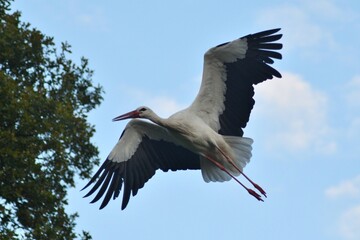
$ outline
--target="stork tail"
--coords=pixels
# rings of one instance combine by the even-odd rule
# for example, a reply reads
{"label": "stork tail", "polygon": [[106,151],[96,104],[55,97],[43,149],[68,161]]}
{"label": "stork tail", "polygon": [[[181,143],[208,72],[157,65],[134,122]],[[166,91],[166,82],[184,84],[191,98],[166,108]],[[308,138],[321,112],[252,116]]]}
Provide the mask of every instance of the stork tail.
{"label": "stork tail", "polygon": [[[252,148],[251,145],[254,141],[250,138],[239,137],[231,136],[223,136],[228,145],[233,149],[235,158],[234,157],[233,162],[236,167],[231,166],[233,165],[227,164],[225,166],[231,174],[235,176],[239,176],[240,172],[236,169],[242,170],[250,160],[251,156],[252,156],[251,152]],[[200,159],[202,175],[205,182],[219,182],[228,181],[232,178],[230,176],[210,162],[204,156]]]}

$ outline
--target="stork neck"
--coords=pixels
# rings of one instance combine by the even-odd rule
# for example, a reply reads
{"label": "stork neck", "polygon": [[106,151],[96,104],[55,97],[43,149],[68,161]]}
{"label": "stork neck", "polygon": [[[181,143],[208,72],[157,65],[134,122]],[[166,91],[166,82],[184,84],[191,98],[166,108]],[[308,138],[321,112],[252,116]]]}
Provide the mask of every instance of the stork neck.
{"label": "stork neck", "polygon": [[157,124],[161,126],[162,126],[166,127],[167,125],[166,119],[160,117],[156,114],[155,113],[151,115],[148,119]]}

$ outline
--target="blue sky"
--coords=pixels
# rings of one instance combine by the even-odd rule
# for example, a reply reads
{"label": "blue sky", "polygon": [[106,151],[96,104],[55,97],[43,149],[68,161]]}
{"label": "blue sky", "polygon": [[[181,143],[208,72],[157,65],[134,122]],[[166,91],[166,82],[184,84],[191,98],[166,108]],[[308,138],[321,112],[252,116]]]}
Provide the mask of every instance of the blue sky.
{"label": "blue sky", "polygon": [[264,203],[255,200],[233,181],[225,183],[204,183],[199,171],[157,173],[129,204],[125,211],[120,210],[120,199],[113,201],[103,210],[98,210],[99,204],[89,204],[90,199],[83,199],[84,192],[79,192],[86,182],[78,180],[76,188],[69,191],[69,212],[80,212],[77,229],[89,230],[95,239],[258,239],[297,240],[310,239],[351,240],[360,239],[360,51],[360,1],[305,0],[301,1],[204,1],[123,1],[65,0],[61,1],[27,0],[14,3],[13,8],[22,11],[23,19],[49,36],[54,36],[57,43],[67,41],[72,45],[73,59],[79,60],[82,55],[89,58],[91,68],[95,70],[94,80],[105,88],[104,101],[101,106],[90,114],[89,119],[96,127],[96,133],[92,141],[99,147],[101,159],[105,159],[115,144],[126,123],[112,123],[111,118],[142,105],[147,105],[163,116],[167,116],[191,103],[199,88],[202,73],[203,55],[207,49],[221,43],[255,32],[277,27],[282,27],[284,47],[282,51],[283,60],[275,62],[275,67],[283,74],[283,78],[266,82],[256,87],[255,106],[244,135],[254,139],[253,158],[244,171],[268,191],[268,197]]}

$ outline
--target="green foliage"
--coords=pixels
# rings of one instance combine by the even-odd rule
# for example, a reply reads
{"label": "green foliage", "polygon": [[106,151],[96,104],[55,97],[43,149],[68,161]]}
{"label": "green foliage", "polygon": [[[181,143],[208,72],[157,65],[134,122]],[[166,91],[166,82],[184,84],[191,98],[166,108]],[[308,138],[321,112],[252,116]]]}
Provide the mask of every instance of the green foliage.
{"label": "green foliage", "polygon": [[[94,165],[98,163],[98,150],[90,141],[95,131],[94,127],[87,122],[87,114],[102,102],[102,87],[92,85],[93,71],[88,68],[88,59],[82,58],[79,66],[66,57],[71,54],[69,43],[62,43],[60,53],[56,49],[53,38],[46,36],[36,29],[30,28],[30,24],[20,22],[20,12],[9,13],[10,0],[0,0],[0,239],[73,239],[78,237],[74,230],[77,213],[69,214],[65,212],[67,188],[74,186],[74,178],[76,174],[83,178],[88,178]],[[88,232],[83,232],[82,239],[92,239]]]}

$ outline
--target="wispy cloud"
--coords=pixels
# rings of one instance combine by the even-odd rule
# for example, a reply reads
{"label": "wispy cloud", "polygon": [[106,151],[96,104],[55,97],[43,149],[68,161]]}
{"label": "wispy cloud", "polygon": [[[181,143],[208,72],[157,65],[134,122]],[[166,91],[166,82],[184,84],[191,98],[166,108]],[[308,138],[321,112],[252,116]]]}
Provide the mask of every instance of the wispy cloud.
{"label": "wispy cloud", "polygon": [[[340,236],[345,240],[355,240],[360,239],[360,205],[358,204],[343,211],[340,215],[338,219],[337,226],[337,231]],[[346,198],[359,199],[360,197],[360,174],[355,177],[341,182],[336,185],[332,186],[328,188],[324,191],[326,197],[330,199],[342,199]]]}
{"label": "wispy cloud", "polygon": [[334,1],[330,0],[317,0],[319,1],[305,0],[307,1],[303,1],[304,7],[308,12],[316,16],[320,16],[324,19],[337,21],[341,21],[345,22],[354,20],[356,19],[358,14],[354,9],[350,9],[346,7],[346,4],[336,5],[338,4]]}
{"label": "wispy cloud", "polygon": [[345,197],[360,197],[360,175],[359,175],[355,177],[355,178],[341,182],[338,184],[334,186],[332,186],[326,189],[325,192],[326,197],[334,199],[336,198]]}
{"label": "wispy cloud", "polygon": [[352,107],[360,107],[360,75],[357,75],[352,78],[347,85],[347,98],[348,104]]}
{"label": "wispy cloud", "polygon": [[137,107],[141,105],[145,105],[149,107],[155,111],[159,116],[164,117],[168,117],[172,114],[178,111],[187,107],[187,105],[178,101],[177,99],[171,96],[147,91],[142,89],[134,88],[127,85],[123,85],[120,87],[125,94],[123,99],[132,99],[127,102],[132,105],[137,105],[133,107]]}
{"label": "wispy cloud", "polygon": [[[310,59],[315,59],[332,57],[336,54],[337,58],[341,58],[346,61],[346,59],[353,59],[352,55],[348,54],[349,48],[340,42],[339,35],[333,34],[336,32],[345,34],[344,31],[339,30],[339,24],[346,24],[350,22],[359,22],[360,14],[352,9],[346,7],[346,4],[338,4],[334,1],[324,0],[315,1],[307,0],[303,1],[289,2],[278,5],[262,10],[257,20],[259,25],[271,27],[276,26],[282,26],[284,35],[283,39],[284,47],[284,51],[300,51],[300,53]],[[338,31],[333,31],[335,27]],[[323,23],[327,23],[325,26]]]}
{"label": "wispy cloud", "polygon": [[347,108],[349,121],[347,125],[347,136],[351,139],[357,139],[360,134],[360,110],[359,112],[360,106],[360,75],[356,75],[347,83],[344,90],[345,98],[347,104]]}
{"label": "wispy cloud", "polygon": [[184,108],[187,107],[179,103],[174,99],[168,96],[157,96],[157,97],[149,99],[148,100],[148,105],[154,109],[157,109],[157,114],[158,114],[163,117],[168,117],[172,114]]}
{"label": "wispy cloud", "polygon": [[360,239],[360,205],[357,205],[345,211],[340,218],[339,225],[339,232],[342,238],[346,240],[356,240]]}
{"label": "wispy cloud", "polygon": [[271,144],[275,144],[295,150],[313,149],[325,153],[331,153],[335,151],[337,146],[336,142],[331,139],[332,130],[329,125],[327,113],[328,101],[326,94],[313,88],[310,84],[303,80],[301,76],[289,72],[285,72],[282,79],[274,81],[268,81],[256,87],[256,96],[259,100],[257,105],[258,111],[265,115],[264,117],[270,121],[269,125],[273,126],[272,139],[276,138],[277,141],[270,140]]}
{"label": "wispy cloud", "polygon": [[288,50],[300,48],[306,48],[316,46],[321,43],[328,42],[330,37],[328,32],[327,32],[321,27],[313,22],[308,12],[302,7],[294,5],[286,4],[288,5],[277,6],[271,9],[268,9],[263,12],[258,20],[262,25],[277,26],[282,26],[283,30],[287,34],[284,34],[284,49]]}
{"label": "wispy cloud", "polygon": [[67,10],[69,14],[70,18],[65,21],[70,21],[74,24],[81,25],[79,26],[83,27],[96,31],[102,31],[107,29],[108,21],[106,15],[103,10],[101,7],[100,9],[98,5],[89,4],[85,5],[80,5],[80,3],[76,1],[67,1]]}

